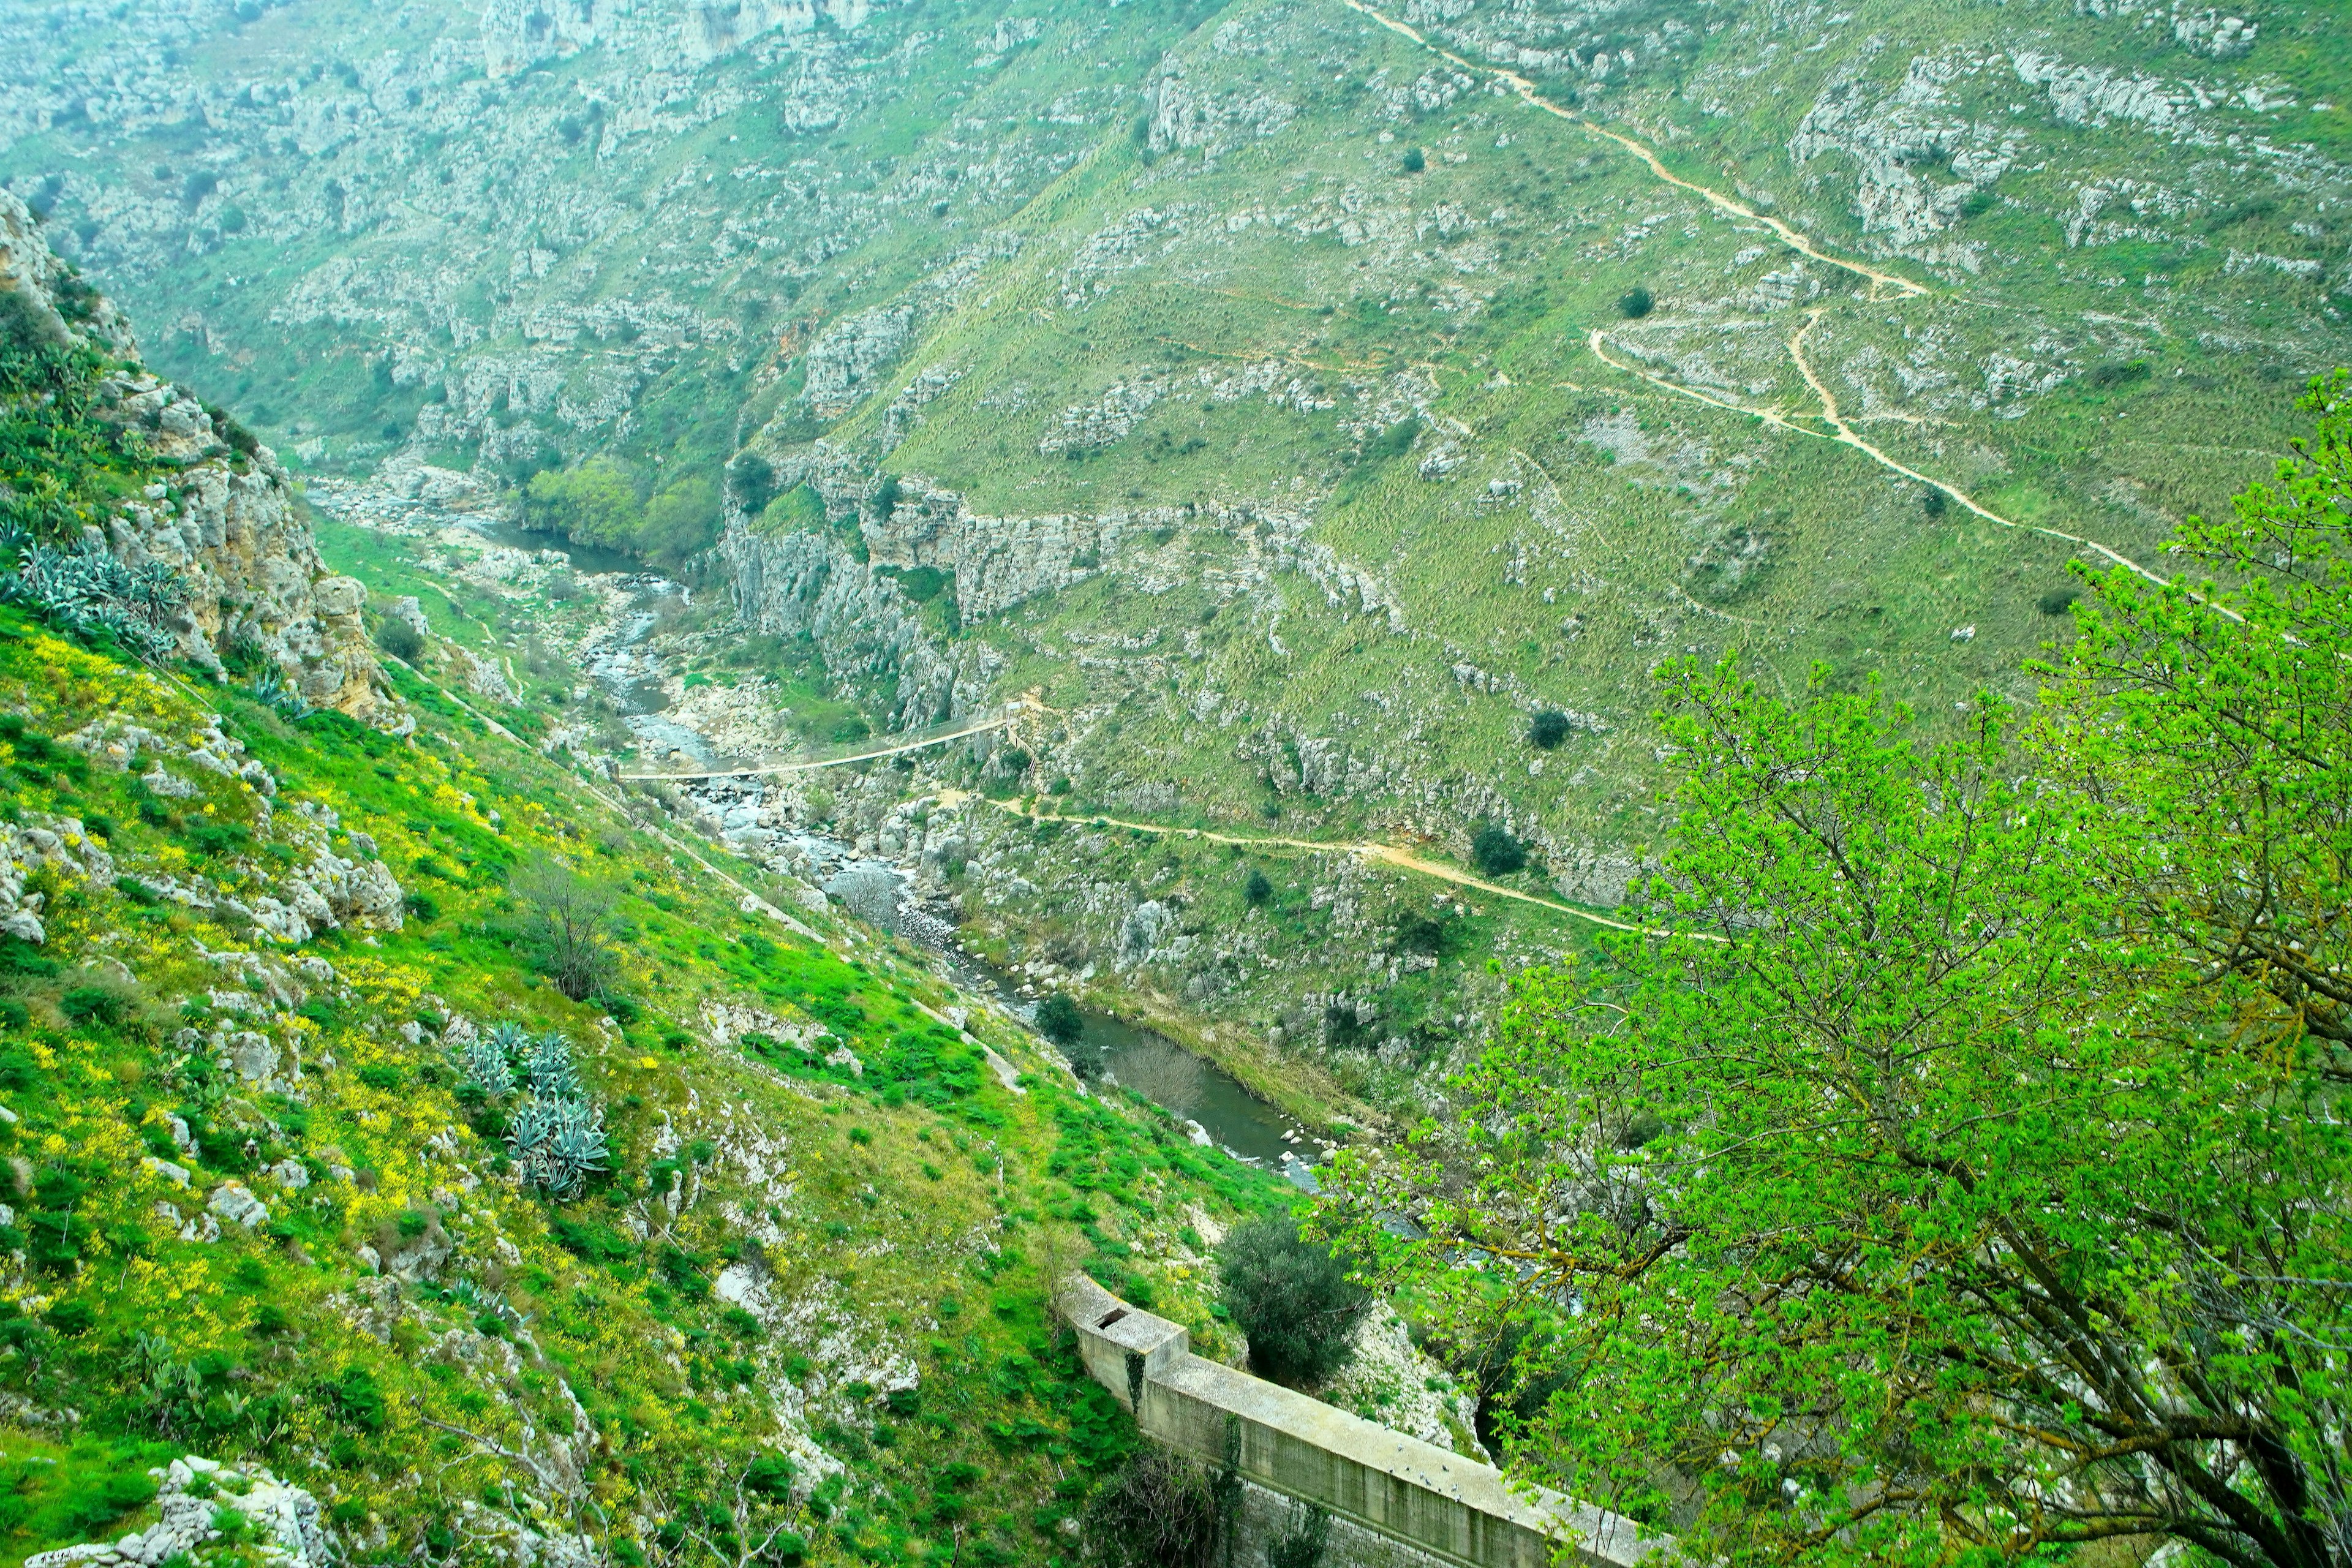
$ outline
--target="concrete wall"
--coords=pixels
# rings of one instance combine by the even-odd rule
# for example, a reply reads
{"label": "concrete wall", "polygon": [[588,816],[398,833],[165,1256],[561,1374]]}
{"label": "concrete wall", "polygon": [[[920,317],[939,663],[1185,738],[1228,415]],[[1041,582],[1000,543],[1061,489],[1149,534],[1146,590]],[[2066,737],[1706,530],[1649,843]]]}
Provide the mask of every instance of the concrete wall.
{"label": "concrete wall", "polygon": [[1645,1532],[1631,1521],[1549,1491],[1511,1489],[1497,1470],[1192,1353],[1183,1328],[1123,1303],[1084,1275],[1074,1275],[1061,1287],[1056,1307],[1076,1332],[1082,1360],[1091,1373],[1132,1411],[1145,1435],[1216,1468],[1233,1464],[1244,1479],[1303,1503],[1320,1504],[1339,1522],[1409,1546],[1436,1562],[1471,1568],[1547,1568],[1561,1542],[1590,1568],[1625,1568],[1674,1545],[1671,1537]]}

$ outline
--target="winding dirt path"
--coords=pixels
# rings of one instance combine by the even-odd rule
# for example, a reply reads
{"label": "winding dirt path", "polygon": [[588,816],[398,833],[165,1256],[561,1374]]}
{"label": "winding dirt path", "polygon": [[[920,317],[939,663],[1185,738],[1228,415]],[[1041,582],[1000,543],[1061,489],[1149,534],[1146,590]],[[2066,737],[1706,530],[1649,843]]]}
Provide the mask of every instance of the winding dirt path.
{"label": "winding dirt path", "polygon": [[1613,143],[1641,160],[1659,181],[1698,196],[1724,215],[1764,226],[1790,248],[1811,259],[1867,279],[1875,290],[1886,287],[1906,296],[1927,296],[1934,291],[1926,284],[1823,249],[1791,225],[1719,191],[1675,174],[1650,145],[1545,98],[1531,80],[1509,69],[1474,61],[1430,41],[1420,30],[1387,16],[1363,0],[1341,0],[1342,4],[1418,47],[1465,70],[1504,82],[1527,105]]}
{"label": "winding dirt path", "polygon": [[[1907,466],[1863,437],[1842,414],[1835,397],[1805,353],[1805,340],[1826,312],[1818,307],[1808,312],[1804,324],[1788,342],[1790,356],[1821,406],[1818,411],[1790,414],[1779,408],[1748,405],[1671,380],[1627,359],[1615,358],[1607,351],[1612,341],[1602,328],[1590,330],[1587,346],[1601,363],[1668,393],[1727,412],[1751,417],[1778,429],[1848,447],[1893,471],[1946,495],[1976,516],[2006,529],[2055,539],[2126,569],[2159,588],[2171,585],[2170,581],[2102,542],[2048,526],[2010,519],[1989,509],[1958,486]],[[2200,599],[2232,621],[2242,620],[2236,611]],[[1812,419],[1829,427],[1824,431],[1800,422]]]}
{"label": "winding dirt path", "polygon": [[[1819,412],[1790,415],[1774,408],[1752,406],[1703,392],[1609,355],[1605,331],[1592,329],[1587,342],[1597,358],[1664,391],[1760,421],[1780,429],[1846,446],[1895,472],[1947,495],[1974,515],[2003,528],[2054,539],[2128,571],[2159,588],[2171,581],[2104,542],[2052,527],[2018,521],[1995,512],[1958,486],[1909,467],[1864,437],[1841,413],[1835,397],[1806,355],[1804,342],[1825,312],[1817,307],[1787,344],[1791,359],[1821,405]],[[1434,43],[1413,26],[1387,16],[1365,0],[1340,1],[1386,29],[1460,68],[1506,83],[1523,102],[1633,153],[1661,182],[1700,197],[1726,216],[1763,226],[1798,254],[1868,280],[1872,300],[1883,298],[1882,289],[1910,298],[1927,297],[1936,291],[1922,282],[1822,248],[1790,224],[1717,190],[1675,174],[1649,144],[1544,98],[1531,80],[1509,69],[1476,62]],[[2210,605],[2235,622],[2242,618],[2223,605]],[[1827,430],[1812,428],[1798,420],[1817,420]]]}
{"label": "winding dirt path", "polygon": [[949,810],[977,800],[1012,816],[1077,826],[1108,826],[1160,836],[1248,847],[1290,849],[1320,854],[1341,854],[1405,870],[1506,899],[1543,908],[1591,924],[1621,931],[1655,937],[1683,936],[1717,942],[1725,939],[1706,932],[1678,932],[1627,923],[1566,903],[1487,881],[1441,861],[1431,860],[1396,844],[1378,842],[1336,842],[1267,836],[1235,835],[1211,829],[1171,826],[1112,817],[1098,813],[1076,816],[1052,812],[1019,800],[1000,800],[964,791],[942,790],[936,799]]}

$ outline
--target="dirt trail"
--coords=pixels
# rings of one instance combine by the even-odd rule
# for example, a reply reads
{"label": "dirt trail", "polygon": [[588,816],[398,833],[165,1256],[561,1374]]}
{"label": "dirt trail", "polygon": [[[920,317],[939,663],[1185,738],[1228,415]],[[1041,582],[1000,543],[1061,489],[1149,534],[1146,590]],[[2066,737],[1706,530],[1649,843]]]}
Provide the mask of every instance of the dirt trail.
{"label": "dirt trail", "polygon": [[[1669,393],[1717,408],[1755,418],[1778,429],[1849,447],[1893,471],[1942,493],[1976,516],[2004,528],[2058,540],[2129,571],[2159,588],[2170,585],[2170,581],[2103,542],[2055,528],[2010,519],[1989,509],[1959,487],[1909,467],[1861,436],[1841,412],[1836,398],[1806,355],[1805,340],[1826,312],[1816,307],[1787,344],[1792,361],[1821,406],[1818,412],[1786,413],[1778,408],[1743,404],[1664,377],[1629,360],[1611,356],[1608,333],[1597,327],[1588,333],[1588,347],[1602,363]],[[2235,622],[2242,617],[2223,605],[2210,606]],[[1828,429],[1811,428],[1801,420],[1816,420]]]}
{"label": "dirt trail", "polygon": [[1822,249],[1796,227],[1729,195],[1675,174],[1651,147],[1635,138],[1595,121],[1543,97],[1532,81],[1508,69],[1474,61],[1433,43],[1408,24],[1393,19],[1362,0],[1340,0],[1348,7],[1457,67],[1506,83],[1528,105],[1618,145],[1638,158],[1664,183],[1699,196],[1726,216],[1763,226],[1798,254],[1870,280],[1874,292],[1882,286],[1909,296],[1924,296],[1934,292],[1927,284]]}
{"label": "dirt trail", "polygon": [[1724,939],[1703,932],[1677,932],[1630,924],[1563,902],[1486,881],[1444,863],[1427,859],[1399,845],[1377,842],[1337,842],[1265,836],[1236,835],[1208,829],[1142,822],[1095,814],[1074,816],[1053,812],[1016,800],[1000,800],[952,789],[940,791],[937,798],[940,806],[950,809],[979,800],[1010,815],[1076,826],[1104,825],[1151,834],[1246,847],[1292,849],[1318,854],[1342,854],[1390,866],[1519,902],[1535,905],[1598,926],[1626,932],[1658,937],[1680,935],[1717,942]]}

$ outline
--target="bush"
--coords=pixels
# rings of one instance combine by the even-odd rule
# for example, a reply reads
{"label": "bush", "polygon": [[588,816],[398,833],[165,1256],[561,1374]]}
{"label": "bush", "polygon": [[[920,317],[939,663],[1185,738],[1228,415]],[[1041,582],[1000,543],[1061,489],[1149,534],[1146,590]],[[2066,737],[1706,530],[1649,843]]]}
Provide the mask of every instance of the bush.
{"label": "bush", "polygon": [[1651,314],[1655,303],[1654,297],[1645,287],[1637,286],[1619,299],[1618,307],[1622,316],[1630,320],[1637,320]]}
{"label": "bush", "polygon": [[2081,589],[2077,586],[2070,584],[2046,592],[2037,602],[2037,607],[2043,616],[2057,616],[2066,614],[2081,596]]}
{"label": "bush", "polygon": [[1504,827],[1491,823],[1481,826],[1473,837],[1471,847],[1472,859],[1480,870],[1490,877],[1507,876],[1521,869],[1527,865],[1527,855],[1523,845]]}
{"label": "bush", "polygon": [[1348,1279],[1343,1264],[1329,1249],[1301,1236],[1295,1216],[1285,1213],[1265,1215],[1234,1228],[1220,1250],[1223,1304],[1249,1339],[1252,1366],[1263,1375],[1293,1385],[1321,1382],[1343,1366],[1351,1352],[1350,1337],[1369,1302],[1369,1294]]}
{"label": "bush", "polygon": [[642,510],[635,480],[629,471],[610,458],[594,458],[571,470],[542,470],[531,476],[523,489],[522,524],[528,529],[563,534],[576,542],[618,548],[626,544],[637,528]]}
{"label": "bush", "polygon": [[745,453],[739,456],[730,466],[728,472],[730,491],[746,515],[758,516],[777,495],[774,468],[767,459],[754,453]]}
{"label": "bush", "polygon": [[583,879],[551,858],[540,858],[517,869],[509,879],[509,890],[526,912],[525,936],[537,967],[568,998],[580,1002],[603,989],[617,972],[617,959],[610,942],[614,892],[610,888]]}
{"label": "bush", "polygon": [[425,653],[425,639],[413,624],[404,619],[387,618],[378,629],[375,639],[380,649],[405,664],[415,664]]}
{"label": "bush", "polygon": [[1573,725],[1567,714],[1555,709],[1538,711],[1532,718],[1528,733],[1528,742],[1538,749],[1548,751],[1559,748],[1572,731]]}
{"label": "bush", "polygon": [[1272,884],[1261,869],[1253,868],[1244,886],[1244,899],[1251,908],[1261,908],[1270,901],[1274,891]]}
{"label": "bush", "polygon": [[1056,993],[1047,996],[1039,1004],[1035,1022],[1039,1033],[1057,1047],[1066,1048],[1078,1043],[1084,1035],[1084,1018],[1076,1005],[1066,994]]}
{"label": "bush", "polygon": [[120,1024],[128,1012],[128,1000],[118,988],[100,984],[73,986],[63,993],[59,1002],[60,1010],[75,1024],[86,1026],[96,1024],[110,1026]]}
{"label": "bush", "polygon": [[1941,517],[1947,510],[1948,497],[1943,489],[1931,487],[1922,492],[1921,499],[1922,510],[1927,517],[1933,519]]}
{"label": "bush", "polygon": [[1423,171],[1426,165],[1425,154],[1420,147],[1412,147],[1405,152],[1401,162],[1402,170],[1407,174],[1418,174]]}
{"label": "bush", "polygon": [[1209,1471],[1197,1461],[1154,1447],[1140,1448],[1089,1501],[1083,1523],[1090,1557],[1113,1568],[1207,1568],[1217,1561],[1220,1534],[1220,1499]]}

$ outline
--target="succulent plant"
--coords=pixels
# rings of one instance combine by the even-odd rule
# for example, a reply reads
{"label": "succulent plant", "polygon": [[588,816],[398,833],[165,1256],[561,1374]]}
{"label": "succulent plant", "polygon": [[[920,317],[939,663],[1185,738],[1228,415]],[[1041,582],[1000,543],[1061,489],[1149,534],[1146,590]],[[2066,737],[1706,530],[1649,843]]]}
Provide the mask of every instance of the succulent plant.
{"label": "succulent plant", "polygon": [[499,1042],[498,1029],[487,1035],[478,1035],[464,1043],[457,1051],[457,1064],[468,1081],[494,1099],[511,1092],[515,1086],[515,1074],[509,1053]]}
{"label": "succulent plant", "polygon": [[133,570],[100,545],[86,540],[71,551],[37,542],[20,547],[16,572],[0,577],[0,598],[21,605],[64,631],[85,640],[105,637],[150,661],[163,658],[178,645],[164,622],[186,602],[187,587],[180,576],[160,563],[150,562]]}
{"label": "succulent plant", "polygon": [[551,1032],[530,1041],[522,1057],[530,1093],[544,1100],[584,1099],[585,1090],[578,1073],[569,1041],[562,1034]]}
{"label": "succulent plant", "polygon": [[288,719],[298,720],[308,716],[314,710],[297,688],[288,682],[279,669],[273,667],[265,669],[254,679],[247,689],[255,700],[271,708]]}
{"label": "succulent plant", "polygon": [[576,1194],[589,1174],[604,1170],[609,1152],[601,1109],[578,1099],[544,1100],[535,1095],[526,1097],[516,1109],[508,1133],[509,1147],[525,1184],[539,1186],[561,1200]]}

